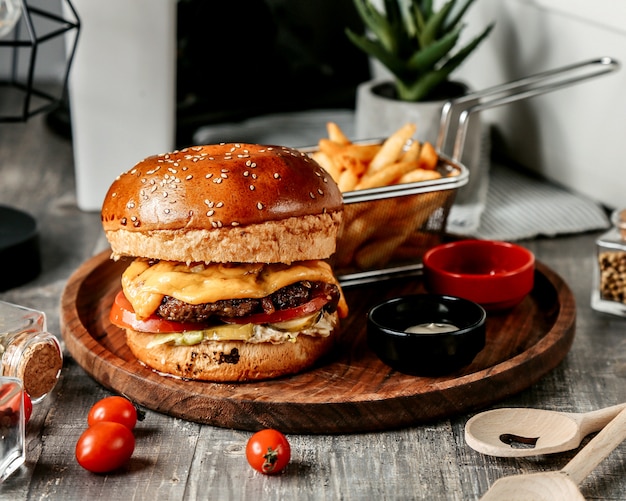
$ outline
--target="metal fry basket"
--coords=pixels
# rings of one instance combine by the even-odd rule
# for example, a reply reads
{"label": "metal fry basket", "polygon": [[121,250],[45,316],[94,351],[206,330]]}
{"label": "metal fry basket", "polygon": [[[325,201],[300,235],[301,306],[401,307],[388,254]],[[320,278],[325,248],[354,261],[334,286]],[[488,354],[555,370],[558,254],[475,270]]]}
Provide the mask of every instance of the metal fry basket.
{"label": "metal fry basket", "polygon": [[[442,111],[439,135],[436,146],[439,156],[438,169],[441,179],[352,191],[344,193],[344,220],[337,244],[337,251],[330,261],[343,287],[420,274],[422,270],[422,257],[427,250],[443,241],[448,216],[459,188],[468,183],[470,172],[459,160],[462,155],[470,114],[563,88],[619,69],[619,63],[610,57],[602,57],[554,69],[475,92],[445,104]],[[308,153],[316,151],[316,146],[302,149]]]}

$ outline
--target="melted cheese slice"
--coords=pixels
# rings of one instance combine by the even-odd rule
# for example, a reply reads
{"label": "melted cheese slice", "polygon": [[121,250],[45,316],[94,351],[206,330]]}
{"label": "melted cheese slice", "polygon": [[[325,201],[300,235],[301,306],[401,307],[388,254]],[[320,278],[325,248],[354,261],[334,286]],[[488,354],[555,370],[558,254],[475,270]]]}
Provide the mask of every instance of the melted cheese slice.
{"label": "melted cheese slice", "polygon": [[[132,262],[122,275],[122,286],[125,295],[132,305],[138,317],[143,318],[153,315],[165,295],[170,296],[190,304],[212,303],[221,300],[231,299],[260,298],[267,296],[283,287],[301,281],[317,281],[335,284],[341,289],[328,263],[318,260],[297,262],[290,265],[277,263],[271,264],[236,264],[228,263],[196,264],[189,266],[178,262],[160,261],[150,267],[148,260],[139,258]],[[347,306],[342,291],[337,311],[342,319],[347,315]]]}

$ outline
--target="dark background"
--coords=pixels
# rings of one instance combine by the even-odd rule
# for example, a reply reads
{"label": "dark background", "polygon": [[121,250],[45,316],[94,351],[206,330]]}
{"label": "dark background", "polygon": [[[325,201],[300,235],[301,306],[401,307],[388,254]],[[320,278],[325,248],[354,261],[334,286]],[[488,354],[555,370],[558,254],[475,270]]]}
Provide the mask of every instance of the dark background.
{"label": "dark background", "polygon": [[344,33],[347,26],[362,33],[363,27],[351,0],[234,0],[228,1],[180,0],[178,5],[177,116],[177,147],[191,144],[193,132],[200,126],[226,122],[233,122],[268,113],[326,108],[354,108],[356,86],[370,77],[368,58],[352,45]]}

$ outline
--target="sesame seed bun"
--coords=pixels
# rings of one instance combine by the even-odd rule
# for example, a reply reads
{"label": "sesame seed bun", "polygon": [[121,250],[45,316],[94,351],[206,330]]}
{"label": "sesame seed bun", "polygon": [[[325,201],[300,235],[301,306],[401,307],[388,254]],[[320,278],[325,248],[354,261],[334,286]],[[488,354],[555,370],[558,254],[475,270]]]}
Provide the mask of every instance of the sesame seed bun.
{"label": "sesame seed bun", "polygon": [[[126,329],[127,344],[135,357],[149,367],[160,372],[187,379],[221,382],[239,382],[264,380],[296,374],[310,368],[323,356],[331,351],[337,339],[333,332],[327,337],[315,337],[299,334],[297,342],[269,343],[249,343],[241,341],[208,341],[192,346],[179,346],[163,345],[147,348],[154,335]],[[336,312],[333,321],[338,322]]]}
{"label": "sesame seed bun", "polygon": [[343,206],[341,193],[328,174],[307,155],[291,148],[241,144],[221,144],[186,148],[175,152],[148,157],[120,176],[113,182],[104,200],[101,215],[103,227],[112,249],[114,258],[129,256],[184,262],[289,262],[313,259],[325,259],[334,253]]}

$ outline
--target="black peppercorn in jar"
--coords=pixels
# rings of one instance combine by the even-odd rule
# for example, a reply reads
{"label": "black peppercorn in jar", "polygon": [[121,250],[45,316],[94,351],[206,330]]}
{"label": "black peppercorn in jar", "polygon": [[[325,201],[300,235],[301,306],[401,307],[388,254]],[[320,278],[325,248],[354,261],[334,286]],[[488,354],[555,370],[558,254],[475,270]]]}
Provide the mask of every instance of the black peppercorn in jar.
{"label": "black peppercorn in jar", "polygon": [[591,301],[592,309],[621,316],[626,316],[626,209],[614,211],[611,217],[613,227],[596,241],[597,253],[597,262],[594,271],[594,284]]}

